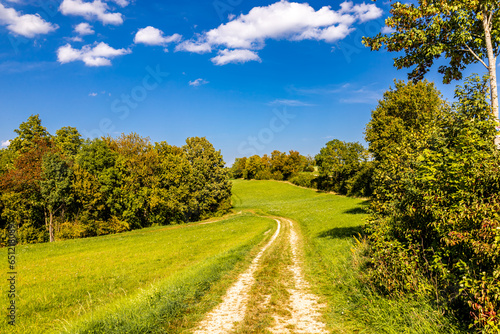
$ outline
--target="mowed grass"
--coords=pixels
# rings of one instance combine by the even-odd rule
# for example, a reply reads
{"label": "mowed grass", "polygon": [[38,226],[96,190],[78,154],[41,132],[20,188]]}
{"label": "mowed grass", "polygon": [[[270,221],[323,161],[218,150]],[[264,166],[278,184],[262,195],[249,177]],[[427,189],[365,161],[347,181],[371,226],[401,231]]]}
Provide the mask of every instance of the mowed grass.
{"label": "mowed grass", "polygon": [[254,181],[234,180],[233,185],[233,202],[236,210],[250,209],[268,214],[291,218],[299,223],[305,240],[306,273],[312,284],[314,291],[327,302],[325,320],[332,333],[460,333],[453,320],[445,317],[428,303],[410,298],[392,299],[386,298],[375,293],[360,280],[363,270],[362,260],[355,249],[356,241],[354,237],[359,237],[368,218],[367,208],[369,203],[365,200],[318,192],[312,189],[301,188],[284,182],[268,181]]}
{"label": "mowed grass", "polygon": [[[233,270],[238,263],[247,258],[253,247],[273,233],[263,234],[277,225],[271,219],[243,215],[208,224],[194,224],[169,227],[157,227],[101,237],[65,241],[48,244],[17,246],[17,323],[15,327],[9,326],[4,318],[0,326],[0,333],[51,333],[65,331],[80,333],[118,333],[175,332],[177,327],[188,326],[190,321],[178,320],[186,316],[186,310],[194,310],[201,314],[213,305],[217,296],[205,300],[206,306],[197,306],[211,286]],[[7,259],[6,249],[0,249],[0,257]],[[194,322],[200,316],[195,314],[190,316]],[[3,298],[6,306],[6,293]]]}

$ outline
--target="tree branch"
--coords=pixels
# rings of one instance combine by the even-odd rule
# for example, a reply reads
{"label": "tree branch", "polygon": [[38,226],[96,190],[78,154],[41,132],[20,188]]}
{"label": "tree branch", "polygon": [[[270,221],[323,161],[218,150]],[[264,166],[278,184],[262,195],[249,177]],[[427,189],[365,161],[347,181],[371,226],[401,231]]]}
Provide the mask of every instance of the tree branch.
{"label": "tree branch", "polygon": [[489,68],[485,62],[470,48],[466,43],[465,46],[468,49],[466,50],[462,49],[461,51],[463,51],[470,52],[479,62],[484,65],[486,69],[490,69]]}

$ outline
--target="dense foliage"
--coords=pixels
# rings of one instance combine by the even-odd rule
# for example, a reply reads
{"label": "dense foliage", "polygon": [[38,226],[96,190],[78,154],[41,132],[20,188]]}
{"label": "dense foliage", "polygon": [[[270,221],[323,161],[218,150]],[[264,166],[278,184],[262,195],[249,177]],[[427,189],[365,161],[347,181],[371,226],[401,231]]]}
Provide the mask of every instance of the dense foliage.
{"label": "dense foliage", "polygon": [[299,186],[335,192],[351,196],[370,196],[372,191],[371,186],[371,181],[373,170],[373,165],[369,160],[369,153],[361,144],[342,141],[335,139],[326,144],[315,158],[302,156],[296,151],[291,151],[287,154],[276,150],[272,152],[270,157],[266,154],[261,157],[257,155],[249,157],[237,158],[231,168],[232,178],[238,178],[262,180],[285,180]]}
{"label": "dense foliage", "polygon": [[372,164],[369,160],[369,155],[365,148],[359,143],[355,142],[344,142],[337,139],[328,142],[325,147],[321,149],[319,154],[315,158],[319,172],[319,176],[316,181],[318,189],[329,190],[342,194],[357,196],[371,196],[371,182]]}
{"label": "dense foliage", "polygon": [[233,178],[238,178],[262,180],[267,180],[271,179],[276,180],[287,180],[301,172],[312,172],[314,169],[314,160],[310,157],[301,156],[299,152],[291,150],[289,154],[275,150],[271,153],[271,157],[265,154],[261,157],[257,155],[249,157],[237,158],[232,166],[231,171]]}
{"label": "dense foliage", "polygon": [[500,305],[500,156],[494,145],[495,125],[488,99],[487,79],[474,77],[456,91],[457,103],[450,107],[441,100],[434,86],[423,81],[416,84],[397,82],[395,89],[387,92],[372,116],[366,133],[375,161],[373,209],[375,213],[370,236],[372,248],[371,279],[383,292],[396,296],[400,293],[414,293],[432,298],[438,305],[453,312],[479,331],[498,332],[500,323],[498,312]]}
{"label": "dense foliage", "polygon": [[134,133],[116,138],[107,137],[84,141],[75,128],[65,127],[57,131],[55,136],[50,135],[41,124],[41,120],[37,116],[32,116],[15,131],[18,135],[8,148],[0,150],[0,229],[4,232],[0,242],[4,245],[7,225],[13,223],[17,226],[19,242],[32,243],[107,234],[149,226],[194,221],[227,211],[230,207],[231,186],[220,151],[216,151],[210,142],[204,138],[188,138],[184,147],[173,146],[164,142],[152,144],[148,138],[143,138]]}

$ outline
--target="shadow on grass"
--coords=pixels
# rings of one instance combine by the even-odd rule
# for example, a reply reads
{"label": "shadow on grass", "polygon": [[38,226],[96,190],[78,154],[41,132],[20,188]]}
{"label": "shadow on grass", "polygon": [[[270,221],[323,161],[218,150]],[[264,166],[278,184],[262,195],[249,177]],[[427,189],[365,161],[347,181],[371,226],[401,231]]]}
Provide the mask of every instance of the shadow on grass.
{"label": "shadow on grass", "polygon": [[339,227],[328,230],[323,232],[319,234],[318,235],[319,238],[342,239],[346,239],[351,238],[354,236],[358,237],[358,234],[364,235],[363,226],[357,226],[355,227]]}
{"label": "shadow on grass", "polygon": [[350,209],[349,209],[343,212],[343,213],[348,214],[369,214],[369,206],[370,202],[369,200],[365,200],[359,204],[360,205]]}

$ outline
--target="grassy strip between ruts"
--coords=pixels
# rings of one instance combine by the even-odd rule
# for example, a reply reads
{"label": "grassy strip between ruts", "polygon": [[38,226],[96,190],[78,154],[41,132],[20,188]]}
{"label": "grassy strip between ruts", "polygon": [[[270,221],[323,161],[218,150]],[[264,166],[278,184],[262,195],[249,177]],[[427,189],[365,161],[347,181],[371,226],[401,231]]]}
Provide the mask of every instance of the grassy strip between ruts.
{"label": "grassy strip between ruts", "polygon": [[286,271],[287,267],[290,263],[290,248],[287,242],[289,226],[281,222],[281,233],[276,240],[266,251],[261,259],[261,264],[255,274],[255,282],[250,291],[247,312],[245,318],[236,328],[235,333],[239,334],[262,333],[271,333],[268,329],[273,326],[274,316],[280,316],[289,315],[289,311],[287,308],[287,301],[289,297],[289,293],[287,290],[287,278],[290,279],[290,273]]}
{"label": "grassy strip between ruts", "polygon": [[455,320],[444,316],[427,301],[403,296],[399,299],[389,299],[379,295],[359,279],[363,274],[363,256],[357,251],[355,238],[361,231],[368,217],[366,210],[368,203],[364,200],[323,193],[310,189],[300,188],[286,183],[271,181],[252,181],[234,180],[233,185],[233,200],[236,210],[253,210],[284,217],[288,217],[298,222],[304,237],[306,268],[306,275],[314,292],[327,302],[325,320],[332,333],[462,333]]}
{"label": "grassy strip between ruts", "polygon": [[0,332],[6,330],[10,333],[51,333],[55,332],[88,333],[175,333],[194,325],[219,299],[244,263],[248,263],[253,249],[272,233],[263,234],[277,225],[271,219],[243,215],[204,225],[191,225],[176,229],[167,229],[159,227],[104,237],[58,242],[54,244],[29,245],[19,247],[19,277],[23,278],[17,288],[19,294],[18,323],[14,328],[3,323],[0,327]]}

